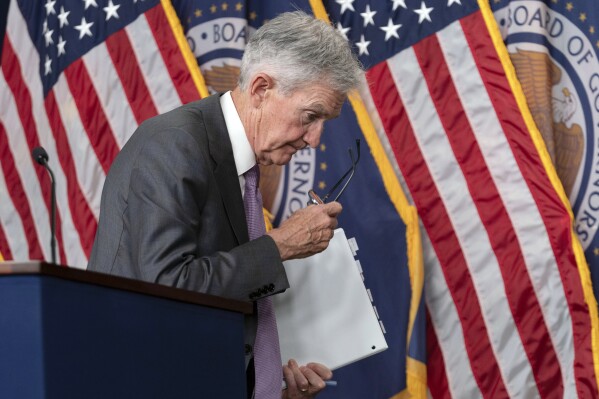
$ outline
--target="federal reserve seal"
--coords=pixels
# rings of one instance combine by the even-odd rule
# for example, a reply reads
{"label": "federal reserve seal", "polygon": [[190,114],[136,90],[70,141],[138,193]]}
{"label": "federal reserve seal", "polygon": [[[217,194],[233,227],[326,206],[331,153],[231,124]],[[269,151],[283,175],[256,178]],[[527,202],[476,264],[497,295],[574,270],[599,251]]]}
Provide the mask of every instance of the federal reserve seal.
{"label": "federal reserve seal", "polygon": [[495,16],[532,114],[574,210],[575,228],[589,259],[590,251],[599,251],[596,234],[599,223],[599,126],[599,67],[598,56],[599,42],[593,25],[589,21],[582,2],[573,3],[560,0],[554,0],[549,4],[537,0],[505,1],[494,1]]}

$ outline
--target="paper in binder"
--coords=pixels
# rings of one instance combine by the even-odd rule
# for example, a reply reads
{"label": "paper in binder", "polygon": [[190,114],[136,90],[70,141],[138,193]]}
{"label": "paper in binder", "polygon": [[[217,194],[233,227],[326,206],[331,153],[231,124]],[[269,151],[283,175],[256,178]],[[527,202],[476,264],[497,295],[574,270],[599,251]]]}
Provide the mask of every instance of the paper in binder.
{"label": "paper in binder", "polygon": [[337,229],[327,249],[321,253],[305,259],[286,261],[284,265],[291,287],[286,291],[273,297],[281,348],[282,363],[286,364],[289,359],[294,358],[300,364],[315,362],[321,363],[333,370],[383,351],[388,347],[359,270],[349,245],[343,229]]}

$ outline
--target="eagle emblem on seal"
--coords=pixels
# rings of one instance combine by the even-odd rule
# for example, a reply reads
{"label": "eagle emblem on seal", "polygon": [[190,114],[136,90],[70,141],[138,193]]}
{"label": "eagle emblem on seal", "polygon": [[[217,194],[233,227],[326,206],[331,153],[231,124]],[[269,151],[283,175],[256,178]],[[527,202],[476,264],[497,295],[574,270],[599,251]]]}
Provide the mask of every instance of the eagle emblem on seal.
{"label": "eagle emblem on seal", "polygon": [[541,134],[558,175],[568,196],[570,195],[582,160],[584,147],[584,135],[581,126],[570,121],[578,106],[578,100],[569,88],[561,87],[561,97],[554,97],[552,94],[554,86],[559,85],[562,78],[562,71],[551,59],[546,53],[517,49],[515,53],[510,53],[510,57],[515,67],[518,79],[521,84],[532,116]]}

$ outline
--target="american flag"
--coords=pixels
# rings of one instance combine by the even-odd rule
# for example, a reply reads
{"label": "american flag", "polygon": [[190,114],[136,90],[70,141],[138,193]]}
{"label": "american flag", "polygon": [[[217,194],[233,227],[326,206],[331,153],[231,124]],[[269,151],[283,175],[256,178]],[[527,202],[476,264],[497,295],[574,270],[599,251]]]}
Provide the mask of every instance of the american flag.
{"label": "american flag", "polygon": [[111,162],[132,133],[143,120],[199,98],[203,82],[170,3],[157,0],[13,0],[10,6],[2,50],[0,84],[0,251],[6,260],[50,259],[50,182],[46,171],[32,160],[31,149],[41,145],[47,150],[57,183],[57,225],[58,263],[85,268],[96,231],[102,187]]}
{"label": "american flag", "polygon": [[323,16],[326,11],[335,25],[355,46],[366,68],[369,86],[362,94],[379,137],[420,215],[424,238],[425,297],[430,319],[428,327],[428,388],[434,398],[537,398],[589,398],[598,396],[599,359],[597,310],[581,248],[572,229],[572,216],[564,193],[523,98],[487,1],[465,0],[400,0],[380,1],[340,0],[324,2]]}

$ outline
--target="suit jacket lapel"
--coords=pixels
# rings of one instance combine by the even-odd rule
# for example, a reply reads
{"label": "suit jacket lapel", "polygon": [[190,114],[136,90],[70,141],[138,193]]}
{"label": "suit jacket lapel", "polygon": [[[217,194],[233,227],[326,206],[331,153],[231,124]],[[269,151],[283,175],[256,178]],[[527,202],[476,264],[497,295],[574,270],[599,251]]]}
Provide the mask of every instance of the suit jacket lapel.
{"label": "suit jacket lapel", "polygon": [[209,146],[209,151],[215,163],[213,172],[219,187],[224,206],[230,223],[233,229],[237,239],[240,244],[249,241],[246,218],[239,186],[239,180],[230,141],[219,100],[219,95],[213,95],[205,100],[207,107],[202,109],[203,118],[206,128]]}

